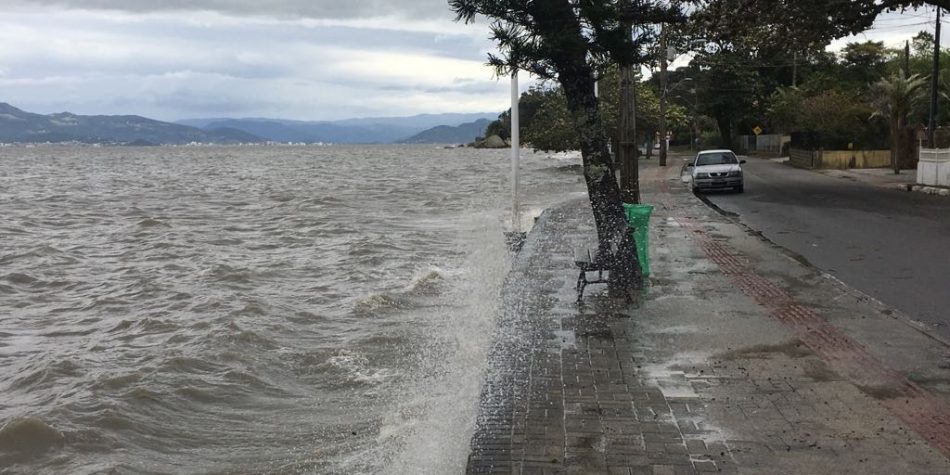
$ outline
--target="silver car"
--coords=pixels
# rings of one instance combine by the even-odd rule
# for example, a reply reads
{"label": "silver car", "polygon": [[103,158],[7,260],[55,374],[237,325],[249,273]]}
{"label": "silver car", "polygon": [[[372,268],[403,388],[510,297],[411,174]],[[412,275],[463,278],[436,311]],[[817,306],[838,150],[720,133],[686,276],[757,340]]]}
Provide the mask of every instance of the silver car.
{"label": "silver car", "polygon": [[739,159],[731,150],[720,149],[703,151],[699,152],[691,164],[686,165],[692,170],[690,174],[693,191],[731,189],[741,194],[744,190],[744,183],[741,165],[747,162]]}

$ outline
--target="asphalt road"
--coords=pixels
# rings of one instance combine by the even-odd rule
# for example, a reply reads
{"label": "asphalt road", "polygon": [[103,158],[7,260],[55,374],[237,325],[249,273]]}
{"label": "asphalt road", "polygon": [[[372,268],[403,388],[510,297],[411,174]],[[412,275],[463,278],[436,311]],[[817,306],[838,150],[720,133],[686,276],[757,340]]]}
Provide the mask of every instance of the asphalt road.
{"label": "asphalt road", "polygon": [[897,191],[794,168],[769,160],[750,158],[744,167],[745,194],[713,193],[706,196],[722,210],[738,214],[740,220],[775,243],[803,256],[812,264],[854,287],[915,319],[931,325],[945,338],[950,338],[950,198]]}

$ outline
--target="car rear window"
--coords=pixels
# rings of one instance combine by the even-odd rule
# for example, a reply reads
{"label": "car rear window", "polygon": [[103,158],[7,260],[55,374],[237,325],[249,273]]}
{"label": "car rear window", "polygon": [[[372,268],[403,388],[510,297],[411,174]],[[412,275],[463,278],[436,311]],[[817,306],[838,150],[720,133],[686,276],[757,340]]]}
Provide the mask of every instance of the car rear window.
{"label": "car rear window", "polygon": [[727,152],[723,152],[721,153],[708,153],[699,155],[696,164],[697,166],[710,165],[733,164],[738,164],[738,159],[733,153]]}

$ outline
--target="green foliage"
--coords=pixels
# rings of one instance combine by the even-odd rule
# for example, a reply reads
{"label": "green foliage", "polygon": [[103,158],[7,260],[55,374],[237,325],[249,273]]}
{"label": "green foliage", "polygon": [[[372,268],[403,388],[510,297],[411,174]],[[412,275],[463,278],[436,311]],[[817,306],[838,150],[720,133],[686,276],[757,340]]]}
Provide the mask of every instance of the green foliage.
{"label": "green foliage", "polygon": [[916,110],[923,101],[927,79],[917,75],[906,76],[903,71],[899,71],[888,78],[882,79],[872,85],[871,89],[873,113],[872,117],[882,117],[888,121],[890,132],[891,154],[892,166],[897,174],[899,170],[901,161],[897,155],[900,148],[900,137],[907,125],[909,116]]}
{"label": "green foliage", "polygon": [[[546,151],[557,151],[578,150],[580,146],[577,133],[572,123],[565,96],[560,88],[540,88],[529,91],[533,100],[539,104],[537,111],[526,125],[523,134],[524,141],[536,149]],[[525,93],[522,98],[529,94]]]}
{"label": "green foliage", "polygon": [[510,111],[507,111],[500,115],[499,118],[489,124],[486,129],[485,134],[485,138],[496,135],[506,140],[510,139],[511,131]]}
{"label": "green foliage", "polygon": [[[507,75],[513,67],[529,71],[542,78],[555,79],[567,63],[576,59],[569,56],[572,51],[585,51],[589,54],[585,61],[601,64],[640,64],[647,59],[647,47],[655,42],[656,30],[653,25],[660,23],[677,23],[685,21],[680,1],[669,2],[652,0],[588,0],[576,2],[564,0],[449,0],[450,7],[460,21],[470,22],[480,15],[491,19],[491,37],[498,45],[501,56],[489,54],[489,63],[502,75]],[[636,41],[629,33],[627,21],[637,25]]]}
{"label": "green foliage", "polygon": [[816,131],[824,138],[823,146],[830,148],[845,148],[849,144],[858,149],[880,148],[884,145],[877,127],[869,121],[873,111],[870,104],[856,93],[842,90],[827,90],[812,94],[806,94],[796,88],[780,88],[772,95],[769,111],[775,126],[788,131]]}
{"label": "green foliage", "polygon": [[751,50],[719,50],[703,52],[697,55],[686,72],[692,78],[697,91],[698,114],[711,116],[717,123],[720,134],[720,146],[731,146],[733,132],[742,124],[748,125],[748,129],[753,128],[749,123],[754,122],[760,111],[764,109],[763,100],[774,81],[756,68],[749,66],[757,60]]}
{"label": "green foliage", "polygon": [[892,58],[896,58],[895,54],[884,47],[884,42],[867,41],[862,43],[848,43],[841,53],[842,63],[846,79],[861,85],[865,85],[883,78],[887,72],[887,62]]}
{"label": "green foliage", "polygon": [[[843,124],[861,108],[870,85],[896,69],[898,53],[877,42],[850,43],[838,58],[824,51],[829,41],[868,29],[880,13],[927,4],[950,7],[950,0],[696,0],[697,9],[684,33],[695,41],[702,41],[689,72],[699,86],[701,112],[716,119],[724,146],[732,141],[733,130],[746,130],[756,122],[771,122],[769,129],[789,130],[805,126],[807,112],[772,102],[784,99],[774,94],[778,88],[797,84],[809,107],[820,109],[854,98],[856,109],[850,107],[828,120],[836,124]],[[926,35],[920,35],[915,42],[916,54],[909,70],[928,75],[924,53],[928,43]],[[839,91],[834,94],[825,94],[830,90]],[[825,117],[812,114],[812,118]]]}
{"label": "green foliage", "polygon": [[950,0],[713,0],[692,0],[699,10],[692,18],[700,28],[709,34],[705,37],[722,46],[729,45],[746,47],[755,49],[783,44],[786,51],[803,51],[828,44],[831,40],[848,36],[869,29],[880,13],[928,5],[950,9]]}
{"label": "green foliage", "polygon": [[[644,82],[637,82],[634,87],[636,99],[636,115],[638,134],[637,140],[642,141],[647,138],[652,138],[659,127],[659,96],[657,91]],[[619,110],[621,86],[621,80],[619,68],[609,68],[600,80],[601,102],[601,109],[606,127],[613,138],[619,137]],[[681,106],[671,106],[667,112],[667,122],[674,121],[679,125],[684,121],[686,113]]]}
{"label": "green foliage", "polygon": [[[677,95],[669,95],[668,128],[688,135],[694,120],[705,125],[697,134],[718,128],[721,145],[730,145],[736,132],[746,133],[758,124],[771,133],[817,130],[859,145],[880,142],[882,123],[869,120],[873,112],[889,117],[881,98],[884,82],[891,82],[904,63],[903,51],[886,48],[882,42],[851,42],[837,54],[824,50],[830,40],[867,29],[880,13],[925,4],[950,7],[950,0],[692,0],[690,22],[665,26],[664,35],[677,50],[694,52],[690,66],[671,73],[671,90],[687,76],[692,81]],[[450,0],[460,19],[469,20],[484,14],[496,20],[492,30],[503,57],[492,57],[490,63],[505,73],[512,65],[547,78],[561,79],[557,69],[564,63],[566,51],[586,51],[586,65],[600,76],[600,112],[604,131],[617,143],[620,82],[618,64],[651,63],[658,53],[655,27],[650,24],[657,16],[676,21],[683,19],[677,8],[681,2],[669,2],[672,8],[660,7],[658,1],[587,0],[573,3],[566,0]],[[522,139],[542,150],[578,149],[578,127],[572,116],[564,87],[543,87],[530,90],[521,97]],[[636,85],[638,143],[652,138],[658,129],[660,92],[654,81]],[[923,31],[913,39],[908,73],[920,76],[929,75],[933,52],[933,35]],[[904,125],[923,117],[922,102],[915,98],[901,119]],[[505,113],[488,130],[507,138],[509,122]],[[637,43],[625,36],[622,19],[633,18]],[[950,107],[943,106],[937,121],[950,121]],[[942,104],[950,104],[950,86],[944,87]],[[950,52],[940,52],[943,66],[950,65]],[[944,85],[950,84],[950,73],[943,74]]]}
{"label": "green foliage", "polygon": [[911,114],[919,110],[925,98],[925,89],[927,79],[916,74],[906,77],[901,70],[888,78],[884,78],[873,84],[871,88],[873,112],[872,117],[881,117],[889,120],[893,127],[903,124]]}
{"label": "green foliage", "polygon": [[915,57],[926,57],[932,54],[934,46],[934,35],[927,31],[922,31],[915,35],[911,42],[911,47]]}
{"label": "green foliage", "polygon": [[[521,95],[522,128],[522,140],[536,149],[546,151],[566,151],[579,149],[579,140],[577,131],[570,116],[565,95],[561,87],[552,86],[548,87],[535,87]],[[607,69],[599,83],[601,115],[606,131],[615,144],[619,141],[620,74],[617,67]],[[659,127],[659,100],[658,93],[646,83],[640,82],[636,86],[638,142],[644,142],[653,138]],[[670,130],[685,129],[687,135],[690,122],[690,115],[686,108],[680,105],[669,103],[667,109],[667,123]],[[525,114],[526,104],[528,109],[534,109],[535,113]]]}

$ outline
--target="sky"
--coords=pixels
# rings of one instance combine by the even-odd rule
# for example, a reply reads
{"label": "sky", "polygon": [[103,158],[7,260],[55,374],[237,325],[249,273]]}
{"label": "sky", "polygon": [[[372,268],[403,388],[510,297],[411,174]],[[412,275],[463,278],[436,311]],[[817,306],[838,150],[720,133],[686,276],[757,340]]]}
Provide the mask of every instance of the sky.
{"label": "sky", "polygon": [[[0,100],[32,112],[51,113],[67,111],[80,114],[136,114],[163,120],[223,117],[266,117],[305,120],[331,120],[359,117],[407,116],[422,113],[495,112],[507,109],[510,96],[509,80],[496,78],[485,64],[487,53],[493,50],[486,21],[469,25],[455,23],[446,0],[0,0]],[[832,44],[834,50],[851,40],[882,40],[895,47],[921,30],[933,31],[932,11],[884,15],[869,32]]]}
{"label": "sky", "polygon": [[484,62],[492,48],[486,25],[456,24],[445,0],[0,0],[0,100],[32,112],[47,113],[67,111],[82,114],[137,114],[164,120],[217,117],[266,117],[313,120],[455,112],[501,112],[510,99],[510,82],[496,78]]}

